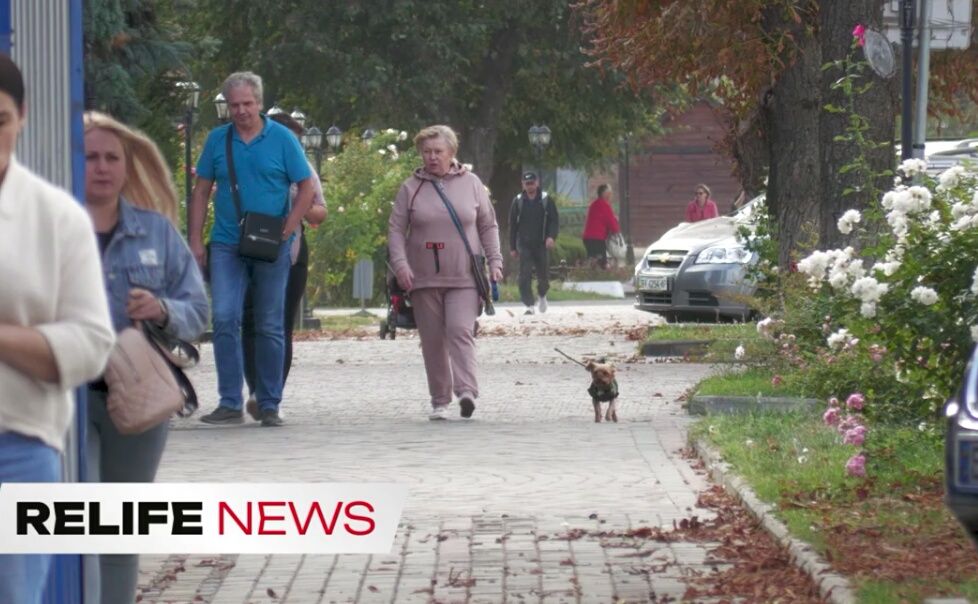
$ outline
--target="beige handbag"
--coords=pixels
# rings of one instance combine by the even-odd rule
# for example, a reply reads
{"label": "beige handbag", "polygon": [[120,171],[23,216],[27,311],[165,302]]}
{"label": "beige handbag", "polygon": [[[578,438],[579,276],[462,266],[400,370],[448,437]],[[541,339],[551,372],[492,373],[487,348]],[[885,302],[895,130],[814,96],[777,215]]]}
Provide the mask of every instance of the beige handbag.
{"label": "beige handbag", "polygon": [[[117,342],[110,356],[104,376],[108,388],[107,411],[117,430],[123,434],[140,434],[166,421],[175,413],[185,417],[197,408],[196,393],[181,368],[195,364],[199,357],[195,347],[178,340],[168,340],[159,328],[148,323],[138,323],[134,326],[125,329],[117,335]],[[173,347],[178,349],[180,354],[174,354]]]}

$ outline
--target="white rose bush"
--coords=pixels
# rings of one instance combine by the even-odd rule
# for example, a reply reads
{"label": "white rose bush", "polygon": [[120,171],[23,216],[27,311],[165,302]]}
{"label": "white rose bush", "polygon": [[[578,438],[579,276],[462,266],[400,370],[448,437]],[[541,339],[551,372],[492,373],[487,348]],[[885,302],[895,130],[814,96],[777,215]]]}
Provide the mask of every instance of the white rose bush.
{"label": "white rose bush", "polygon": [[927,174],[924,160],[912,159],[901,164],[899,184],[882,196],[876,207],[843,212],[837,223],[840,232],[849,236],[852,246],[839,250],[816,250],[798,262],[798,271],[807,277],[807,285],[814,297],[813,305],[826,314],[822,327],[826,355],[850,355],[849,362],[874,369],[862,377],[865,384],[850,383],[837,385],[887,393],[875,408],[889,419],[929,420],[960,380],[973,343],[978,339],[978,172],[971,166],[955,166],[936,178]]}

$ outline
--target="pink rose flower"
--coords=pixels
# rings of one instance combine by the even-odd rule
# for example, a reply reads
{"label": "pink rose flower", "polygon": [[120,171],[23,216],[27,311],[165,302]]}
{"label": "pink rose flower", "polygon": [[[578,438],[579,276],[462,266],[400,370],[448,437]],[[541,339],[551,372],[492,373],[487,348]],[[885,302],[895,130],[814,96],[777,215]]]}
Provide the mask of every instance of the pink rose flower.
{"label": "pink rose flower", "polygon": [[823,422],[827,425],[831,426],[835,426],[839,424],[840,419],[839,410],[838,408],[834,407],[827,409],[823,416]]}
{"label": "pink rose flower", "polygon": [[782,376],[778,375],[774,375],[771,380],[771,382],[772,386],[776,387],[781,385],[783,381],[783,380]]}
{"label": "pink rose flower", "polygon": [[866,477],[865,460],[865,454],[859,453],[850,458],[847,462],[845,466],[846,471],[849,476],[860,477]]}
{"label": "pink rose flower", "polygon": [[865,399],[863,395],[859,393],[853,393],[847,398],[846,402],[846,406],[850,409],[858,410],[862,410],[864,405]]}
{"label": "pink rose flower", "polygon": [[852,35],[855,39],[858,46],[862,47],[865,43],[865,36],[866,28],[861,24],[857,24],[852,31]]}
{"label": "pink rose flower", "polygon": [[844,444],[850,444],[856,446],[861,446],[864,442],[867,429],[863,426],[859,425],[849,430],[844,434],[843,441]]}

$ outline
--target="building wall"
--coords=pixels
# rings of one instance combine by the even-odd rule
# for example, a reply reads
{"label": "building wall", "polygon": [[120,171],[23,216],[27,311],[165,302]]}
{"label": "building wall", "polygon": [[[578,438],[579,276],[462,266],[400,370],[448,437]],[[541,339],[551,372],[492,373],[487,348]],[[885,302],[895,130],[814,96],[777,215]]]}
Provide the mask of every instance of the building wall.
{"label": "building wall", "polygon": [[[685,207],[693,197],[694,187],[700,182],[710,187],[721,214],[728,213],[740,189],[738,181],[732,176],[733,162],[715,149],[725,135],[725,129],[721,116],[709,103],[702,101],[697,103],[687,111],[666,123],[667,134],[639,143],[633,142],[630,150],[629,187],[631,226],[631,238],[633,245],[643,247],[653,242],[666,231],[684,220]],[[588,187],[592,195],[600,182],[610,182],[616,193],[616,200],[620,199],[619,180],[613,173],[593,174]]]}

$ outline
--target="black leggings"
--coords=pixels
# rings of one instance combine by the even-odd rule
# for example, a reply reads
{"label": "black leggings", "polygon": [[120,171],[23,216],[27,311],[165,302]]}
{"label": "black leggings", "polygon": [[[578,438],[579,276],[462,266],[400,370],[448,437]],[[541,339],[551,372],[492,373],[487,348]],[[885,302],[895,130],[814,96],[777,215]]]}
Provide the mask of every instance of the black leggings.
{"label": "black leggings", "polygon": [[[300,236],[300,248],[296,262],[291,266],[287,282],[284,312],[284,336],[285,352],[283,378],[283,388],[290,371],[293,353],[292,338],[301,299],[305,290],[308,276],[308,246],[303,232]],[[245,295],[242,318],[242,342],[245,380],[250,394],[255,392],[256,373],[255,360],[255,337],[252,296],[249,288]]]}

